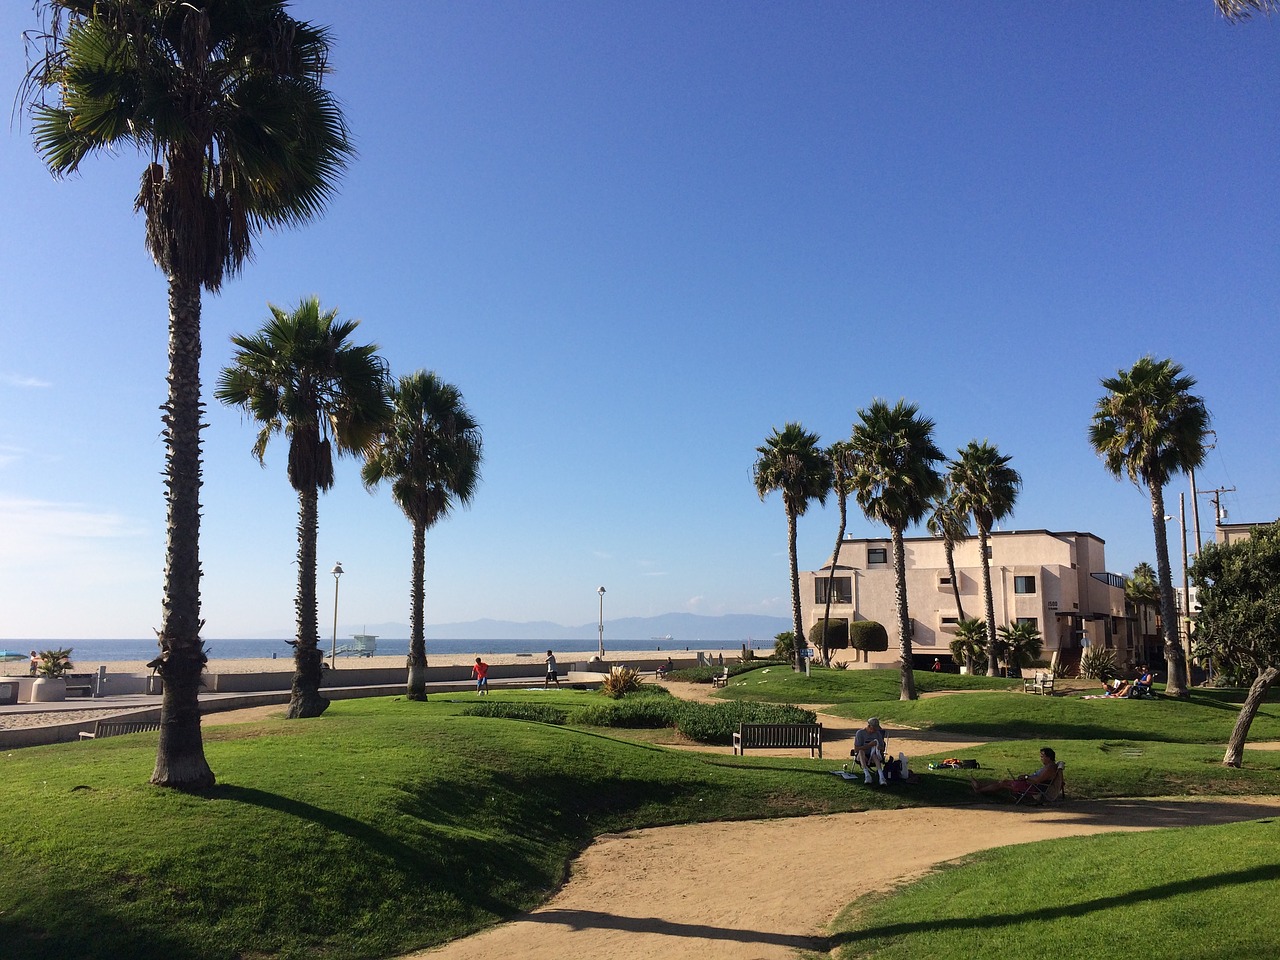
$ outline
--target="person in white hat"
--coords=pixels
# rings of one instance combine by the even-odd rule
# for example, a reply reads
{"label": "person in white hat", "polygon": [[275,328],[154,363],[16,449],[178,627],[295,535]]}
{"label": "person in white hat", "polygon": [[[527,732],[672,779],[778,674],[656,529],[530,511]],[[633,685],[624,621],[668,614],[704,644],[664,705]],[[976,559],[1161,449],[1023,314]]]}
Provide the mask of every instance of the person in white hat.
{"label": "person in white hat", "polygon": [[863,767],[865,783],[872,783],[872,767],[876,770],[881,786],[886,784],[883,763],[886,750],[886,736],[877,717],[872,717],[867,720],[865,727],[855,733],[853,753]]}

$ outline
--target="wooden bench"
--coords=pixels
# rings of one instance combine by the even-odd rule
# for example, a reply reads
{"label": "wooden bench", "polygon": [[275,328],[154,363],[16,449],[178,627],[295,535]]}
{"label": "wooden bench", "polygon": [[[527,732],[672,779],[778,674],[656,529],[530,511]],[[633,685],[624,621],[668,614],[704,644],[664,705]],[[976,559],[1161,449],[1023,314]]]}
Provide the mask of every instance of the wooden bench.
{"label": "wooden bench", "polygon": [[104,719],[97,721],[93,732],[82,731],[79,735],[81,739],[94,739],[143,732],[159,731],[161,727],[161,720],[153,720]]}
{"label": "wooden bench", "polygon": [[94,697],[93,682],[95,678],[93,674],[67,674],[65,677],[67,694],[88,697]]}
{"label": "wooden bench", "polygon": [[1050,675],[1038,675],[1024,679],[1024,692],[1053,696],[1054,692],[1055,678]]}
{"label": "wooden bench", "polygon": [[735,755],[744,754],[747,748],[760,749],[809,749],[811,758],[815,752],[820,759],[822,755],[822,727],[821,723],[805,724],[763,723],[742,723],[733,735],[733,749]]}
{"label": "wooden bench", "polygon": [[712,677],[711,684],[713,688],[720,688],[727,687],[729,676],[729,672],[728,667],[725,667],[721,673]]}

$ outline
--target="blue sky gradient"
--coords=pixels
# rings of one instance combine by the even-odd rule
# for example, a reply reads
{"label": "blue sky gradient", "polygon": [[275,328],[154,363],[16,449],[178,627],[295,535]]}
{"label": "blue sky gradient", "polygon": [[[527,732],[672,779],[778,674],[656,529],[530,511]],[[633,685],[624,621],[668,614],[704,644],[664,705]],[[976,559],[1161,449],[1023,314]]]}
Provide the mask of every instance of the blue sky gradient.
{"label": "blue sky gradient", "polygon": [[[607,618],[676,612],[787,614],[786,528],[780,499],[758,500],[750,478],[756,449],[773,427],[797,419],[828,442],[847,436],[858,410],[875,397],[919,403],[945,452],[988,438],[1021,470],[1026,484],[1009,527],[1092,531],[1106,540],[1108,568],[1119,573],[1155,556],[1146,494],[1109,476],[1086,442],[1101,379],[1148,353],[1176,358],[1198,380],[1218,433],[1199,486],[1237,488],[1223,498],[1233,520],[1273,520],[1280,512],[1276,457],[1280,291],[1280,20],[1225,24],[1207,0],[1102,4],[462,2],[354,4],[315,0],[291,11],[333,29],[333,80],[360,151],[325,217],[303,229],[262,236],[254,263],[205,302],[204,634],[209,637],[257,636],[293,622],[296,499],[285,478],[283,443],[269,450],[265,470],[250,456],[254,427],[211,399],[216,372],[231,359],[230,335],[259,328],[271,302],[291,307],[309,293],[361,322],[397,374],[428,368],[458,385],[484,428],[486,464],[475,504],[428,533],[427,620],[595,621],[601,583]],[[0,638],[145,637],[159,624],[164,536],[160,415],[166,365],[166,282],[143,250],[143,221],[131,212],[142,157],[97,157],[65,183],[43,169],[20,117],[0,142]],[[320,504],[320,623],[332,618],[331,564],[342,560],[341,621],[408,620],[409,526],[385,492],[366,493],[350,460]],[[16,91],[25,67],[21,31],[35,24],[26,2],[0,9],[0,88]],[[813,569],[829,555],[837,522],[832,506],[801,519],[800,565]],[[850,536],[884,535],[854,511]],[[1213,506],[1201,499],[1202,528],[1210,536]]]}

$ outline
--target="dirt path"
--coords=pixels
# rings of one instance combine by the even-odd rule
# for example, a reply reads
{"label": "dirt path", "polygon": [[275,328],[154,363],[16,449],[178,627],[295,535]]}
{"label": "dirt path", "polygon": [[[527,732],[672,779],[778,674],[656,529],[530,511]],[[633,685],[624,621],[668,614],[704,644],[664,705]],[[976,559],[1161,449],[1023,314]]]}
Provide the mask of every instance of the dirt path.
{"label": "dirt path", "polygon": [[[569,883],[546,904],[520,919],[413,957],[434,960],[484,960],[505,955],[537,960],[579,957],[764,960],[793,960],[795,949],[828,950],[823,931],[843,907],[865,893],[916,878],[937,864],[988,847],[1073,835],[1204,824],[1280,815],[1280,798],[1210,802],[1146,801],[1077,804],[1048,809],[997,807],[937,808],[658,828],[599,838],[573,865]],[[893,857],[855,857],[856,836],[894,837]]]}
{"label": "dirt path", "polygon": [[[510,955],[532,960],[578,957],[763,960],[793,960],[797,949],[828,951],[824,930],[840,911],[864,893],[909,881],[946,861],[990,847],[1075,835],[1227,822],[1280,815],[1280,798],[1246,798],[1211,802],[1160,800],[1076,804],[1033,810],[994,805],[854,813],[780,820],[703,824],[641,830],[598,838],[572,865],[569,881],[549,902],[521,918],[413,957],[429,960],[477,960]],[[923,755],[974,747],[979,741],[899,729],[889,731],[894,750]],[[859,721],[820,714],[831,759],[843,757]],[[856,837],[868,834],[894,838],[892,857],[856,857]],[[712,700],[709,688],[671,683],[672,692],[689,699]]]}

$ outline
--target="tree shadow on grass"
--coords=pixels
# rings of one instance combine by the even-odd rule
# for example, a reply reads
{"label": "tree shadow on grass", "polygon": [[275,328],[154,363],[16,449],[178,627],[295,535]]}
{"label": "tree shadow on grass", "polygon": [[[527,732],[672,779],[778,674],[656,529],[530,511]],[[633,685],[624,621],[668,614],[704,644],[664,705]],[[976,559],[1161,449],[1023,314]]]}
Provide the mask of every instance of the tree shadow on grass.
{"label": "tree shadow on grass", "polygon": [[1190,894],[1200,897],[1230,886],[1280,880],[1280,865],[1269,864],[1247,869],[1224,872],[1135,890],[1123,895],[1101,897],[1077,903],[987,916],[929,920],[909,923],[889,924],[836,934],[829,938],[829,949],[877,938],[897,937],[924,932],[935,933],[949,931],[994,930],[1007,926],[1083,917],[1095,912],[1142,904],[1155,900]]}

